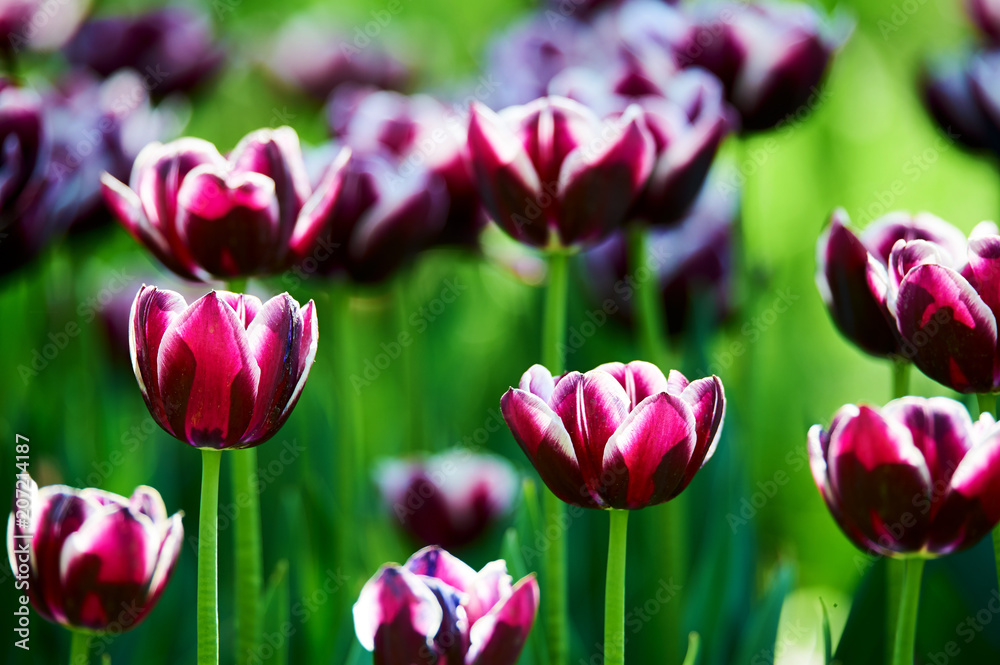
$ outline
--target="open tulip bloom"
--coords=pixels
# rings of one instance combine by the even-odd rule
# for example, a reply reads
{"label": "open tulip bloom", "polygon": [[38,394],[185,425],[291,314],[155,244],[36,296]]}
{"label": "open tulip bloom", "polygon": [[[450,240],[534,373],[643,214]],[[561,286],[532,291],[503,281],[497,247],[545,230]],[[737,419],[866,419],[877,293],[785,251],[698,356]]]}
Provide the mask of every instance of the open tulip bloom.
{"label": "open tulip bloom", "polygon": [[550,490],[565,502],[582,507],[612,509],[606,594],[605,663],[621,665],[624,661],[624,605],[625,543],[628,511],[665,502],[677,496],[713,454],[724,420],[725,400],[722,382],[714,376],[690,382],[674,369],[666,377],[658,367],[640,360],[626,364],[608,363],[586,373],[572,372],[555,377],[545,368],[537,364],[523,374],[518,389],[512,388],[501,399],[501,411],[509,429]]}
{"label": "open tulip bloom", "polygon": [[839,410],[826,431],[819,424],[810,428],[808,440],[810,463],[815,482],[835,521],[854,545],[877,555],[906,559],[905,586],[897,623],[895,663],[912,663],[914,634],[923,560],[966,549],[976,544],[1000,522],[1000,430],[991,414],[985,412],[974,424],[962,403],[946,398],[905,397],[891,402],[881,409],[863,405],[846,405]]}
{"label": "open tulip bloom", "polygon": [[429,547],[415,553],[404,565],[386,564],[365,585],[353,610],[356,635],[364,648],[374,653],[374,665],[515,665],[531,630],[539,605],[539,589],[534,576],[527,576],[514,585],[503,560],[491,562],[478,572],[439,547]]}
{"label": "open tulip bloom", "polygon": [[129,498],[92,488],[79,490],[60,485],[39,488],[27,474],[18,477],[18,490],[7,526],[7,540],[10,565],[16,578],[27,580],[27,593],[35,610],[47,620],[60,624],[74,631],[74,655],[86,654],[91,634],[117,634],[136,627],[155,606],[173,572],[183,542],[183,529],[180,512],[169,517],[158,491],[140,485]]}

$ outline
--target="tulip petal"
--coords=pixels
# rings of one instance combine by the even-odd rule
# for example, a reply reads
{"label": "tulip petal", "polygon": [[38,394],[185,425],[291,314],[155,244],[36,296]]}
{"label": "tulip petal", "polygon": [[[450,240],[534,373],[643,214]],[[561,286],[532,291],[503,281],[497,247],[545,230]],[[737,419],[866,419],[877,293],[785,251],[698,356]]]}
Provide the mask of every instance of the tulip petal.
{"label": "tulip petal", "polygon": [[522,376],[519,383],[520,390],[531,393],[541,398],[544,402],[549,403],[555,384],[555,379],[547,368],[539,364],[535,364],[528,369]]}
{"label": "tulip petal", "polygon": [[437,659],[432,640],[442,624],[443,610],[436,596],[416,575],[399,566],[383,566],[377,574],[365,584],[352,610],[356,634],[364,649],[376,653],[375,662],[381,665],[436,665]]}
{"label": "tulip petal", "polygon": [[997,326],[995,316],[967,281],[952,269],[938,265],[920,265],[909,272],[903,282],[895,306],[895,313],[900,332],[906,343],[904,351],[924,373],[935,380],[962,392],[991,392],[995,385],[995,361],[997,345]]}
{"label": "tulip petal", "polygon": [[670,394],[679,395],[686,389],[690,382],[688,380],[682,373],[677,370],[671,369],[667,378],[667,390]]}
{"label": "tulip petal", "polygon": [[497,560],[489,563],[476,573],[476,577],[472,586],[468,591],[468,597],[465,606],[470,626],[474,624],[495,606],[509,597],[512,590],[512,579],[507,570],[506,562],[502,560]]}
{"label": "tulip petal", "polygon": [[158,360],[159,386],[167,418],[175,435],[194,446],[220,449],[236,445],[246,431],[253,413],[260,370],[251,353],[246,333],[234,310],[213,291],[188,307],[168,329],[162,340]]}
{"label": "tulip petal", "polygon": [[473,624],[470,631],[470,644],[466,659],[467,665],[510,665],[517,662],[534,622],[539,602],[539,587],[533,575],[521,580],[515,585],[511,594],[503,603],[497,605],[485,616]]}
{"label": "tulip petal", "polygon": [[971,237],[968,244],[968,255],[969,265],[976,278],[977,291],[983,300],[996,316],[1000,311],[1000,236],[994,235],[983,235],[976,237]]}
{"label": "tulip petal", "polygon": [[183,541],[183,527],[181,515],[176,514],[167,520],[163,520],[166,524],[157,556],[155,567],[149,581],[146,603],[147,607],[152,607],[159,599],[172,575],[178,559]]}
{"label": "tulip petal", "polygon": [[245,136],[231,153],[229,162],[236,173],[259,173],[273,181],[278,210],[279,246],[286,247],[294,229],[296,220],[309,197],[311,189],[297,133],[290,127],[284,126],[276,129],[259,129]]}
{"label": "tulip petal", "polygon": [[185,300],[176,292],[143,285],[137,294],[130,311],[129,343],[134,372],[144,399],[151,414],[161,427],[174,434],[167,417],[159,386],[157,361],[163,337],[167,330],[188,306]]}
{"label": "tulip petal", "polygon": [[937,553],[943,554],[973,546],[989,533],[1000,521],[1000,431],[995,428],[985,438],[973,447],[959,465],[951,479],[951,486],[934,518],[930,548]]}
{"label": "tulip petal", "polygon": [[300,211],[294,230],[289,240],[290,251],[298,262],[314,251],[314,245],[329,221],[345,183],[352,154],[350,148],[342,148],[325,172],[317,187]]}
{"label": "tulip petal", "polygon": [[690,483],[696,473],[714,454],[722,428],[725,414],[726,405],[723,385],[720,379],[714,376],[691,382],[679,396],[691,407],[695,423],[696,443],[680,490]]}
{"label": "tulip petal", "polygon": [[633,361],[627,364],[620,363],[607,363],[600,365],[596,369],[609,373],[616,379],[628,395],[630,403],[630,409],[634,409],[638,404],[648,397],[663,392],[668,392],[669,388],[667,379],[659,368],[651,363],[643,361]]}
{"label": "tulip petal", "polygon": [[462,561],[445,550],[437,546],[430,546],[420,550],[412,555],[404,565],[405,569],[414,574],[438,579],[464,593],[471,593],[476,583],[477,572]]}

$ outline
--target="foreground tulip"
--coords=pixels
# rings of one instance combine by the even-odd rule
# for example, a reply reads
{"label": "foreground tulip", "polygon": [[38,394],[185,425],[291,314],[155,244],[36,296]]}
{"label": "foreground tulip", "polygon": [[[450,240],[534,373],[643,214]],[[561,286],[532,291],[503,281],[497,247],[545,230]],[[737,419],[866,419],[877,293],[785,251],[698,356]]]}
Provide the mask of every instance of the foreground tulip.
{"label": "foreground tulip", "polygon": [[258,130],[246,136],[226,159],[211,143],[189,137],[166,144],[152,143],[137,156],[128,186],[107,174],[101,179],[106,202],[125,228],[171,270],[188,279],[205,280],[213,276],[225,279],[272,273],[288,268],[297,256],[308,254],[312,247],[302,245],[301,237],[315,238],[315,227],[324,223],[338,195],[349,152],[344,152],[334,159],[315,188],[310,186],[297,134],[290,127]]}
{"label": "foreground tulip", "polygon": [[483,203],[493,220],[515,239],[541,248],[568,247],[595,243],[622,225],[651,173],[655,154],[653,142],[638,106],[629,107],[621,117],[602,121],[588,108],[567,98],[545,97],[523,106],[508,108],[498,114],[480,104],[473,103],[468,135],[470,155]]}
{"label": "foreground tulip", "polygon": [[80,490],[58,485],[39,488],[27,474],[18,477],[14,509],[8,521],[7,542],[11,568],[17,578],[27,580],[27,593],[35,610],[46,619],[76,631],[74,635],[74,653],[85,653],[91,634],[117,634],[134,628],[152,611],[171,576],[183,542],[183,529],[180,512],[169,518],[160,495],[152,487],[137,487],[130,498],[91,488]]}
{"label": "foreground tulip", "polygon": [[439,547],[429,547],[415,553],[404,565],[386,564],[366,583],[353,609],[355,630],[362,647],[373,652],[375,665],[436,665],[443,663],[459,665],[515,665],[532,627],[539,603],[539,589],[534,576],[528,576],[513,585],[503,560],[488,563],[479,573]]}
{"label": "foreground tulip", "polygon": [[510,464],[501,458],[458,449],[424,459],[406,460],[397,459],[384,461],[376,470],[376,480],[383,498],[404,529],[423,544],[455,549],[471,544],[511,509],[516,495],[517,476]]}
{"label": "foreground tulip", "polygon": [[963,405],[950,399],[906,397],[891,402],[881,409],[865,406],[846,405],[838,411],[827,431],[817,424],[809,431],[809,456],[814,479],[829,510],[845,535],[857,546],[874,554],[906,559],[903,591],[897,622],[894,665],[913,664],[914,637],[923,560],[970,548],[1000,523],[1000,429],[988,412],[974,424]]}

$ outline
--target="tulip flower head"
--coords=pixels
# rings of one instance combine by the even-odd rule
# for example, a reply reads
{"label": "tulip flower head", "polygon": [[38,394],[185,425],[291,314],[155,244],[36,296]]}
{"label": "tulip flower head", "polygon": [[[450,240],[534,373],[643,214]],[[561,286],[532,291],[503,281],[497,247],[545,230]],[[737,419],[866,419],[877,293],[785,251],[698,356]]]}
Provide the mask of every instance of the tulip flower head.
{"label": "tulip flower head", "polygon": [[116,634],[137,626],[154,607],[171,576],[183,541],[181,513],[168,517],[161,495],[151,487],[139,486],[129,498],[92,488],[79,490],[59,485],[40,488],[29,478],[18,481],[18,497],[27,494],[29,509],[20,509],[17,501],[8,522],[7,541],[11,568],[17,577],[28,580],[27,592],[35,610],[46,619],[72,629]]}
{"label": "tulip flower head", "polygon": [[376,665],[436,665],[443,663],[462,665],[515,665],[531,629],[538,609],[539,589],[534,576],[525,577],[513,585],[503,560],[488,563],[479,573],[446,551],[436,547],[429,547],[415,553],[404,565],[386,564],[365,585],[353,609],[355,630],[362,647],[373,652]]}
{"label": "tulip flower head", "polygon": [[172,436],[195,447],[214,449],[246,448],[258,445],[272,437],[288,418],[304,386],[316,354],[318,333],[314,302],[302,307],[286,293],[272,298],[263,304],[255,296],[213,291],[189,305],[179,293],[143,285],[136,297],[130,315],[130,349],[134,371],[149,411],[158,424]]}
{"label": "tulip flower head", "polygon": [[925,105],[947,136],[949,142],[956,142],[973,151],[1000,155],[1000,96],[997,91],[1000,80],[1000,51],[993,48],[957,57],[938,58],[925,67],[921,77],[921,86]]}
{"label": "tulip flower head", "polygon": [[927,241],[935,243],[948,258],[949,262],[960,259],[965,254],[965,237],[957,228],[929,213],[892,212],[873,222],[859,235],[850,230],[847,212],[839,208],[833,215],[829,226],[818,240],[816,283],[830,314],[841,333],[867,354],[884,357],[911,357],[914,353],[897,334],[895,322],[887,304],[887,289],[883,278],[870,284],[867,271],[874,270],[881,274],[887,270],[894,246],[898,241]]}
{"label": "tulip flower head", "polygon": [[332,162],[316,188],[310,186],[297,134],[290,127],[257,130],[246,136],[226,159],[210,142],[187,137],[167,144],[151,143],[137,156],[128,186],[107,174],[101,179],[107,204],[128,231],[168,267],[182,277],[203,281],[213,276],[221,279],[273,273],[284,269],[313,249],[302,238],[315,238],[315,227],[324,223],[338,195],[350,152],[343,152]]}
{"label": "tulip flower head", "polygon": [[972,547],[1000,522],[1000,428],[987,412],[974,424],[962,403],[946,398],[903,397],[881,407],[846,405],[838,411],[827,431],[817,424],[809,430],[809,457],[814,480],[831,513],[845,535],[858,547],[880,555],[894,557],[917,556],[931,558]]}
{"label": "tulip flower head", "polygon": [[383,498],[404,529],[422,543],[452,549],[463,547],[474,541],[511,510],[516,494],[518,477],[509,463],[504,459],[490,455],[479,455],[466,450],[456,449],[424,459],[400,459],[386,460],[376,470],[376,481]]}
{"label": "tulip flower head", "polygon": [[965,5],[969,17],[986,41],[994,45],[1000,43],[1000,0],[966,0]]}
{"label": "tulip flower head", "polygon": [[602,120],[588,108],[564,97],[544,97],[524,106],[510,107],[497,113],[478,103],[473,103],[468,134],[470,156],[483,204],[496,223],[515,239],[539,247],[569,247],[598,242],[627,221],[627,215],[650,175],[655,155],[653,140],[638,106],[630,106],[621,116]]}
{"label": "tulip flower head", "polygon": [[15,222],[31,202],[40,185],[39,163],[44,159],[42,153],[47,144],[43,141],[43,111],[42,100],[35,92],[15,86],[5,79],[0,79],[0,134],[4,146],[3,167],[5,174],[0,190],[0,230]]}
{"label": "tulip flower head", "polygon": [[610,362],[584,374],[573,372],[555,377],[543,366],[534,365],[522,377],[518,389],[512,388],[501,398],[501,412],[512,433],[551,491],[565,503],[590,508],[638,509],[668,501],[680,493],[714,452],[723,423],[725,407],[723,384],[714,376],[690,382],[679,372],[672,370],[667,378],[656,366],[641,360],[626,364]]}

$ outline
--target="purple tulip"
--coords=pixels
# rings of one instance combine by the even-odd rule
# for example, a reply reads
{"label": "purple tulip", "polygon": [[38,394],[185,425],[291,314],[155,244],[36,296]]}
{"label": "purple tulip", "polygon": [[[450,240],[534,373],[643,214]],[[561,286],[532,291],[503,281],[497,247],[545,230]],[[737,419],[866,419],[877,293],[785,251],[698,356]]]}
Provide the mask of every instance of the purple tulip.
{"label": "purple tulip", "polygon": [[833,53],[843,39],[831,35],[820,16],[808,5],[796,3],[778,3],[744,4],[722,2],[692,8],[693,26],[687,38],[676,47],[677,56],[682,65],[703,67],[717,76],[725,86],[728,100],[740,112],[742,130],[748,132],[767,130],[785,121],[812,104]]}
{"label": "purple tulip", "polygon": [[984,50],[968,56],[939,59],[925,67],[921,79],[923,97],[927,108],[951,141],[956,141],[974,151],[987,151],[1000,156],[1000,94],[996,91],[1000,82],[1000,50]]}
{"label": "purple tulip", "polygon": [[6,80],[0,78],[0,143],[3,147],[0,153],[0,167],[3,175],[0,179],[0,230],[19,220],[40,186],[40,172],[47,144],[44,139],[43,103],[41,97],[32,91],[14,86]]}
{"label": "purple tulip", "polygon": [[404,565],[386,564],[366,583],[353,609],[355,630],[362,647],[373,652],[375,665],[515,665],[531,630],[538,609],[539,589],[534,576],[528,576],[513,584],[502,559],[488,564],[478,572],[439,547],[429,547],[415,553]]}
{"label": "purple tulip", "polygon": [[275,434],[291,413],[304,386],[316,353],[318,333],[315,309],[312,300],[303,308],[286,293],[272,298],[265,303],[250,295],[213,291],[189,305],[177,292],[142,286],[131,309],[130,348],[134,372],[151,415],[162,428],[176,438],[198,448],[219,449],[245,448],[259,445]]}
{"label": "purple tulip", "polygon": [[990,393],[1000,391],[1000,355],[997,348],[997,316],[1000,311],[1000,268],[1000,238],[996,225],[991,222],[983,222],[972,231],[966,253],[958,253],[942,243],[924,240],[896,241],[886,267],[869,262],[868,279],[874,291],[881,294],[896,323],[906,353],[920,370],[933,379],[960,392]]}
{"label": "purple tulip", "polygon": [[228,278],[273,273],[287,268],[295,258],[312,250],[301,238],[314,238],[340,193],[350,152],[344,151],[333,161],[315,188],[311,187],[296,132],[288,127],[258,130],[246,136],[226,159],[210,142],[187,137],[167,144],[151,143],[138,156],[133,167],[129,187],[108,174],[101,179],[106,202],[125,228],[171,270],[188,279]]}
{"label": "purple tulip", "polygon": [[8,524],[7,541],[11,568],[17,577],[27,579],[29,596],[34,609],[46,619],[76,630],[118,633],[133,628],[143,620],[154,607],[171,576],[183,542],[181,513],[168,517],[162,498],[153,488],[141,486],[128,498],[93,488],[78,490],[60,484],[40,488],[29,478],[18,481],[18,492]]}
{"label": "purple tulip", "polygon": [[815,424],[809,431],[809,456],[814,479],[831,513],[845,535],[860,548],[885,556],[917,555],[929,558],[972,547],[1000,521],[1000,429],[988,412],[973,424],[963,404],[946,398],[906,397],[892,401],[881,409],[865,406],[846,405],[838,411],[827,431]]}
{"label": "purple tulip", "polygon": [[477,539],[511,509],[516,493],[518,478],[510,464],[501,458],[474,454],[470,451],[454,450],[424,459],[403,460],[399,459],[384,461],[376,471],[376,478],[382,497],[407,532],[423,544],[453,549],[464,547]]}
{"label": "purple tulip", "polygon": [[990,43],[995,44],[1000,43],[1000,3],[996,0],[966,0],[966,9],[969,16],[975,26]]}
{"label": "purple tulip", "polygon": [[638,509],[664,502],[677,496],[714,452],[724,419],[725,401],[722,382],[714,376],[690,382],[674,369],[667,378],[656,366],[641,360],[626,364],[610,362],[584,374],[575,371],[554,378],[546,368],[536,364],[523,375],[518,389],[511,388],[502,398],[501,409],[507,425],[549,489],[565,503],[590,508]]}
{"label": "purple tulip", "polygon": [[619,117],[602,121],[585,106],[563,97],[545,97],[525,106],[511,107],[498,114],[480,104],[473,103],[468,136],[471,158],[483,203],[495,222],[517,240],[540,247],[580,245],[597,242],[625,223],[630,210],[653,169],[654,144],[640,108],[632,105]]}
{"label": "purple tulip", "polygon": [[132,16],[114,16],[89,20],[82,25],[63,50],[67,60],[74,65],[88,68],[103,78],[123,69],[131,69],[144,78],[150,91],[155,97],[162,98],[173,92],[189,92],[218,72],[225,57],[224,50],[215,40],[208,16],[183,7],[167,7]]}
{"label": "purple tulip", "polygon": [[816,284],[834,322],[843,335],[865,352],[875,356],[902,357],[910,355],[896,331],[896,326],[887,304],[885,287],[868,280],[869,264],[881,266],[883,272],[887,269],[894,246],[898,241],[926,240],[936,243],[950,256],[949,261],[958,259],[965,254],[965,237],[960,231],[946,222],[928,213],[911,214],[899,211],[888,214],[872,223],[859,236],[848,228],[849,220],[846,210],[838,209],[832,216],[830,225],[818,239]]}

